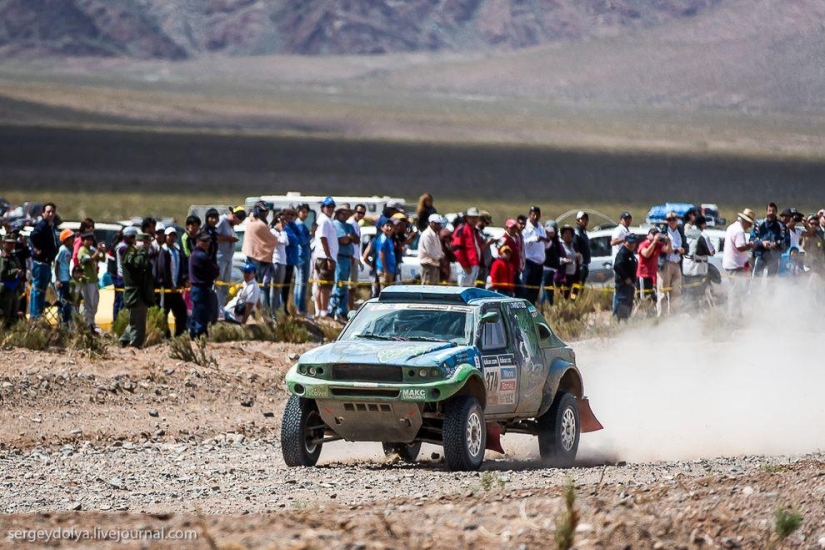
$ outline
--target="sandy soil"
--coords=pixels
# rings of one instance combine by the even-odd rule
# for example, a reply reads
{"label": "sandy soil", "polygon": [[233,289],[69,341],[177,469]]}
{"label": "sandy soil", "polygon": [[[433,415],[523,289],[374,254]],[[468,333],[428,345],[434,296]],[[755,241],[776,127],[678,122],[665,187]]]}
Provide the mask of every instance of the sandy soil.
{"label": "sandy soil", "polygon": [[[4,351],[0,357],[0,519],[0,547],[141,548],[545,548],[553,546],[566,480],[574,482],[579,520],[575,548],[765,548],[772,542],[777,509],[794,509],[802,516],[801,526],[780,547],[825,548],[825,455],[761,456],[625,463],[594,456],[569,471],[546,468],[532,456],[530,441],[504,438],[511,455],[490,455],[481,472],[459,473],[446,471],[438,448],[428,447],[414,466],[383,457],[378,445],[334,443],[325,448],[317,469],[286,469],[278,443],[281,412],[286,396],[282,383],[285,370],[304,346],[248,342],[212,345],[219,367],[205,368],[170,360],[165,346],[139,351],[112,349],[108,358],[92,362],[79,355]],[[138,529],[144,536],[165,536],[164,540],[134,540]]]}

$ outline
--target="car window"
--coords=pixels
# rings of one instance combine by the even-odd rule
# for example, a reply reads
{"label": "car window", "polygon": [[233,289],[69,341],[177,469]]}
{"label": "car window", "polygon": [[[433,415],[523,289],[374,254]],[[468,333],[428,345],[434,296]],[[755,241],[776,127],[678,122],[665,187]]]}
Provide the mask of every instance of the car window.
{"label": "car window", "polygon": [[528,311],[526,303],[522,301],[519,301],[507,304],[513,317],[511,324],[513,331],[514,346],[522,361],[522,366],[528,366],[535,362],[540,352],[538,338],[533,319],[531,313]]}
{"label": "car window", "polygon": [[339,340],[396,340],[453,342],[460,345],[470,345],[474,330],[472,319],[472,308],[465,306],[446,306],[440,307],[412,304],[371,303],[361,308],[340,336]]}
{"label": "car window", "polygon": [[608,236],[594,237],[590,240],[591,254],[592,257],[604,257],[612,255],[612,249],[609,243],[610,237]]}
{"label": "car window", "polygon": [[[494,323],[484,323],[482,329],[482,334],[480,346],[482,351],[490,351],[503,349],[507,347],[507,339],[503,315],[500,316],[498,321]],[[484,310],[486,311],[495,311],[499,308]]]}

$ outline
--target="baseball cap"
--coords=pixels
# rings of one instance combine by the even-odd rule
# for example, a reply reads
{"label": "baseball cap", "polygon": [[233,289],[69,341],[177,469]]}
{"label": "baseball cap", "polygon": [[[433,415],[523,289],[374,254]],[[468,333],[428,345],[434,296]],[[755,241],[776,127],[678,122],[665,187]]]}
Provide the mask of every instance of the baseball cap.
{"label": "baseball cap", "polygon": [[331,196],[327,196],[321,203],[321,207],[326,207],[330,206],[334,207],[336,204],[334,200]]}
{"label": "baseball cap", "polygon": [[70,229],[69,230],[68,228],[61,231],[59,238],[60,241],[63,242],[69,238],[74,236],[74,232]]}
{"label": "baseball cap", "polygon": [[648,234],[656,233],[660,233],[661,232],[659,228],[655,226],[649,229]]}
{"label": "baseball cap", "polygon": [[175,228],[170,226],[171,227],[166,228],[164,234],[167,235],[168,235],[172,234],[177,235],[177,231]]}
{"label": "baseball cap", "polygon": [[669,221],[674,219],[678,220],[679,218],[678,214],[674,211],[670,211],[667,215],[665,219]]}
{"label": "baseball cap", "polygon": [[152,237],[150,234],[142,232],[138,232],[136,236],[138,240],[140,240],[151,239]]}
{"label": "baseball cap", "polygon": [[86,232],[81,235],[81,239],[93,238],[95,237],[94,232]]}
{"label": "baseball cap", "polygon": [[243,206],[239,206],[231,210],[235,217],[242,221],[246,218],[247,214],[245,209]]}
{"label": "baseball cap", "polygon": [[246,262],[241,269],[242,273],[255,273],[256,271],[256,265],[250,262]]}
{"label": "baseball cap", "polygon": [[128,227],[123,230],[123,236],[126,237],[137,237],[138,233],[138,228],[133,226],[129,227]]}
{"label": "baseball cap", "polygon": [[471,207],[465,212],[465,217],[478,217],[481,215],[480,214],[479,210],[475,207]]}
{"label": "baseball cap", "polygon": [[578,220],[584,218],[589,218],[589,215],[584,211],[579,211],[576,215],[576,219]]}
{"label": "baseball cap", "polygon": [[535,205],[534,205],[530,207],[529,212],[541,212],[541,208],[539,206]]}
{"label": "baseball cap", "polygon": [[164,223],[158,221],[155,227],[155,233],[157,233],[165,231],[166,227]]}
{"label": "baseball cap", "polygon": [[629,211],[625,211],[621,213],[620,218],[621,219],[625,219],[632,218],[632,214]]}
{"label": "baseball cap", "polygon": [[510,228],[515,227],[518,225],[515,219],[507,219],[505,223],[505,228]]}
{"label": "baseball cap", "polygon": [[406,215],[405,214],[401,212],[397,212],[391,216],[391,219],[395,220],[399,220],[406,219]]}
{"label": "baseball cap", "polygon": [[443,220],[441,216],[436,213],[432,213],[428,218],[428,222],[431,223],[436,223],[443,224]]}
{"label": "baseball cap", "polygon": [[207,232],[203,231],[197,235],[196,240],[201,242],[205,241],[209,241],[211,240],[211,236]]}
{"label": "baseball cap", "polygon": [[388,208],[401,209],[403,205],[401,201],[395,200],[389,200],[386,205]]}
{"label": "baseball cap", "polygon": [[638,242],[638,237],[637,235],[633,233],[629,233],[625,238],[625,242],[633,244]]}

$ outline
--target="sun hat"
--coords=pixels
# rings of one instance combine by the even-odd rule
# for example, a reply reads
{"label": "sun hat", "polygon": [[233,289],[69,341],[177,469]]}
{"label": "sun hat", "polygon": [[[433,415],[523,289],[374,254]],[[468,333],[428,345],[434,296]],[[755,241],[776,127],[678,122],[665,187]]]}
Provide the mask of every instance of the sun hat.
{"label": "sun hat", "polygon": [[172,234],[177,235],[177,230],[173,227],[169,226],[171,227],[166,228],[164,233],[165,235],[169,235]]}
{"label": "sun hat", "polygon": [[480,214],[479,210],[475,207],[471,207],[465,212],[465,217],[478,217],[481,215]]}
{"label": "sun hat", "polygon": [[63,242],[69,238],[74,236],[74,232],[70,229],[67,228],[62,230],[59,237],[60,242]]}
{"label": "sun hat", "polygon": [[138,228],[133,226],[132,226],[125,228],[123,231],[123,236],[124,238],[128,238],[137,237],[138,233]]}
{"label": "sun hat", "polygon": [[741,211],[743,212],[738,213],[738,217],[742,218],[745,221],[752,224],[755,223],[755,219],[756,217],[754,211],[748,208],[746,208]]}
{"label": "sun hat", "polygon": [[488,224],[492,224],[492,217],[491,213],[485,210],[480,210],[479,215],[480,219],[488,223]]}
{"label": "sun hat", "polygon": [[335,211],[336,213],[346,211],[351,211],[351,208],[349,203],[342,203],[339,205],[337,205]]}

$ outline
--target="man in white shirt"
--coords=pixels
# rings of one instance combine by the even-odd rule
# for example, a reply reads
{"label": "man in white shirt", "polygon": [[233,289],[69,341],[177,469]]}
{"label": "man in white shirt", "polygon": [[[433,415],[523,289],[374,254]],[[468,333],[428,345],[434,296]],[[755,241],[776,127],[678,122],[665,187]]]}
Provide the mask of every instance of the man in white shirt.
{"label": "man in white shirt", "polygon": [[538,206],[531,206],[528,215],[528,219],[522,234],[524,245],[525,257],[524,282],[525,288],[524,297],[534,304],[538,305],[538,300],[542,283],[544,263],[546,256],[546,249],[545,245],[549,240],[545,230],[540,222],[541,210]]}
{"label": "man in white shirt", "polygon": [[612,247],[612,258],[614,262],[618,252],[623,245],[626,237],[630,232],[629,228],[632,222],[632,216],[630,212],[626,211],[620,215],[620,222],[612,232],[610,244]]}
{"label": "man in white shirt", "polygon": [[659,298],[667,298],[666,302],[660,299],[658,304],[662,305],[666,304],[669,313],[674,313],[679,304],[682,282],[682,257],[686,254],[687,240],[682,229],[679,225],[680,217],[672,210],[666,217],[667,226],[665,232],[667,239],[667,245],[660,275],[661,288],[662,294]]}
{"label": "man in white shirt", "polygon": [[740,304],[742,297],[746,293],[748,280],[747,273],[749,253],[754,247],[754,243],[749,241],[747,237],[755,221],[755,215],[753,211],[747,208],[738,214],[737,220],[726,229],[722,267],[730,277],[730,282],[728,296],[728,311],[729,315],[739,312]]}
{"label": "man in white shirt", "polygon": [[243,324],[248,320],[252,313],[256,308],[260,309],[260,300],[261,296],[256,277],[256,265],[250,262],[245,264],[242,270],[244,281],[244,285],[235,296],[226,306],[224,312],[224,316],[227,321],[232,323]]}
{"label": "man in white shirt", "polygon": [[332,219],[336,205],[334,200],[328,196],[322,201],[320,209],[321,213],[318,217],[314,243],[315,265],[316,277],[318,281],[319,292],[316,315],[320,317],[326,317],[332,288],[335,278],[336,261],[339,249],[338,236]]}
{"label": "man in white shirt", "polygon": [[428,226],[421,234],[418,245],[418,256],[421,266],[421,284],[426,285],[436,285],[440,283],[440,267],[444,254],[439,236],[443,221],[439,214],[435,213],[429,216],[428,221]]}

